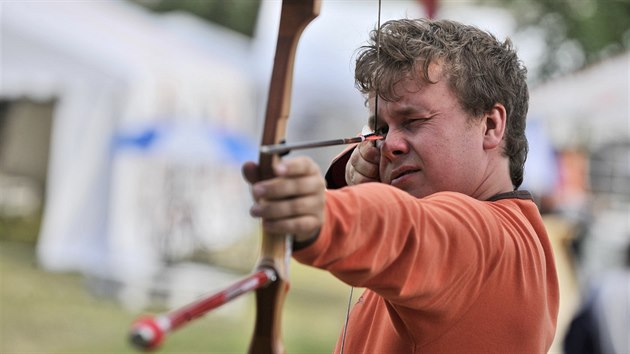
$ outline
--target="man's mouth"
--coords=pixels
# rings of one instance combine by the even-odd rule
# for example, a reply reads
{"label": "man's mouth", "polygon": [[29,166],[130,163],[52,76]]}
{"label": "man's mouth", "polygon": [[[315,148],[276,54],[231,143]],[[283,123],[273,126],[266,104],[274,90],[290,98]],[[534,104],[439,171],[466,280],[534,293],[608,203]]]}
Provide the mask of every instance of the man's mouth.
{"label": "man's mouth", "polygon": [[406,177],[410,175],[415,173],[420,172],[420,169],[414,168],[402,168],[398,170],[397,170],[392,173],[392,178],[390,184],[395,185],[393,184],[400,183],[406,179]]}

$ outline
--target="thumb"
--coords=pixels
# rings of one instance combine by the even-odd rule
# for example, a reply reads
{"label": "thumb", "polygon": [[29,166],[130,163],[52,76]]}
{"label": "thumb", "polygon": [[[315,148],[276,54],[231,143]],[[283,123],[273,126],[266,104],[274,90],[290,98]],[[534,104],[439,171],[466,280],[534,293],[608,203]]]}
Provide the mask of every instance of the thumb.
{"label": "thumb", "polygon": [[245,180],[252,184],[257,182],[261,179],[259,170],[259,166],[254,162],[250,161],[243,163],[242,169],[242,173]]}

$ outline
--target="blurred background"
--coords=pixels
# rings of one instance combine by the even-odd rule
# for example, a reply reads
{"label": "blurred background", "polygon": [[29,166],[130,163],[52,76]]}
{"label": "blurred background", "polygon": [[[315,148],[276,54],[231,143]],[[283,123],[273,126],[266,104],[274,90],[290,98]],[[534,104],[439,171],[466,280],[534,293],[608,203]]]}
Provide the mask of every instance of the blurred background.
{"label": "blurred background", "polygon": [[[241,0],[1,1],[0,12],[0,353],[132,353],[126,339],[129,324],[141,313],[156,313],[187,303],[250,272],[258,253],[258,226],[248,215],[250,200],[239,170],[243,161],[256,158],[274,53],[280,1]],[[630,0],[525,1],[519,0],[391,0],[383,1],[381,20],[405,17],[431,17],[459,20],[513,40],[529,72],[531,102],[528,129],[530,148],[524,187],[535,194],[554,244],[562,291],[559,325],[552,353],[562,353],[565,337],[570,349],[602,345],[607,353],[628,353],[630,305],[627,254],[630,237]],[[304,31],[297,53],[288,142],[354,136],[366,122],[367,112],[353,82],[353,55],[377,22],[378,0],[323,0],[320,16]],[[324,273],[294,264],[283,328],[288,352],[331,353],[344,319],[349,289]],[[253,324],[254,297],[247,295],[174,334],[165,344],[163,352],[245,352]],[[339,151],[339,147],[307,151],[324,169]],[[588,333],[601,333],[591,341]]]}

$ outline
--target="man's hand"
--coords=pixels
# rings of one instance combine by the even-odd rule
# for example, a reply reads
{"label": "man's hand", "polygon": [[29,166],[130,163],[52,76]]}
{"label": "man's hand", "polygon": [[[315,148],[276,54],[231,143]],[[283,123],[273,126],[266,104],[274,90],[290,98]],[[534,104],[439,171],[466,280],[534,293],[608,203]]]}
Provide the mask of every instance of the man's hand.
{"label": "man's hand", "polygon": [[252,216],[262,218],[264,230],[271,233],[286,234],[292,234],[298,242],[307,240],[317,233],[323,223],[325,199],[325,182],[316,163],[312,159],[304,157],[289,159],[284,159],[274,167],[275,178],[260,181],[258,170],[258,165],[252,162],[248,162],[243,165],[243,174],[245,178],[252,186],[251,191],[255,202],[249,211]]}
{"label": "man's hand", "polygon": [[345,177],[346,182],[348,186],[369,182],[380,182],[379,169],[380,151],[373,142],[367,141],[359,144],[354,150],[346,166]]}

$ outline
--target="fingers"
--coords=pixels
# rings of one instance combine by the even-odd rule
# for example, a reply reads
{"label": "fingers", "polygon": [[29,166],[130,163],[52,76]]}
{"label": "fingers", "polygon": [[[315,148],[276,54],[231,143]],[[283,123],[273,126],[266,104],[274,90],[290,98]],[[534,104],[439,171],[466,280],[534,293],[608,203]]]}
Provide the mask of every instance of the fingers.
{"label": "fingers", "polygon": [[274,171],[278,177],[292,177],[308,175],[320,175],[320,171],[318,165],[311,159],[307,157],[302,156],[289,159],[282,160],[274,166]]}
{"label": "fingers", "polygon": [[[311,160],[305,157],[300,157],[291,159],[282,160],[273,167],[275,175],[279,177],[294,177],[304,175],[318,175],[320,171],[318,166]],[[251,184],[261,181],[259,167],[255,162],[249,161],[243,164],[242,169],[242,173],[245,179]]]}
{"label": "fingers", "polygon": [[349,185],[354,185],[369,182],[376,182],[380,181],[379,172],[380,150],[369,142],[365,142],[358,145],[358,146],[353,152],[346,166],[346,183]]}
{"label": "fingers", "polygon": [[359,144],[358,149],[362,157],[365,161],[378,166],[380,159],[380,149],[373,144],[376,142],[368,142],[370,141]]}
{"label": "fingers", "polygon": [[308,238],[321,228],[323,220],[323,211],[325,199],[323,194],[284,200],[276,200],[260,199],[250,210],[251,215],[262,218],[263,226],[266,232],[285,234],[293,234],[299,242]]}
{"label": "fingers", "polygon": [[257,182],[252,187],[252,194],[256,200],[263,198],[271,200],[277,200],[300,197],[321,192],[325,187],[325,183],[319,173],[313,174],[291,174],[288,173],[284,175],[279,175],[275,178]]}
{"label": "fingers", "polygon": [[257,164],[247,164],[243,165],[243,173],[246,179],[252,183],[252,194],[256,202],[250,210],[250,215],[262,218],[264,230],[268,232],[294,235],[298,241],[311,237],[321,226],[323,222],[323,213],[325,201],[325,182],[317,165],[313,160],[305,157],[281,160],[274,168],[275,177],[261,182],[258,177]]}
{"label": "fingers", "polygon": [[242,173],[247,182],[251,183],[252,184],[260,180],[260,176],[258,166],[255,162],[250,161],[243,163],[242,169]]}

